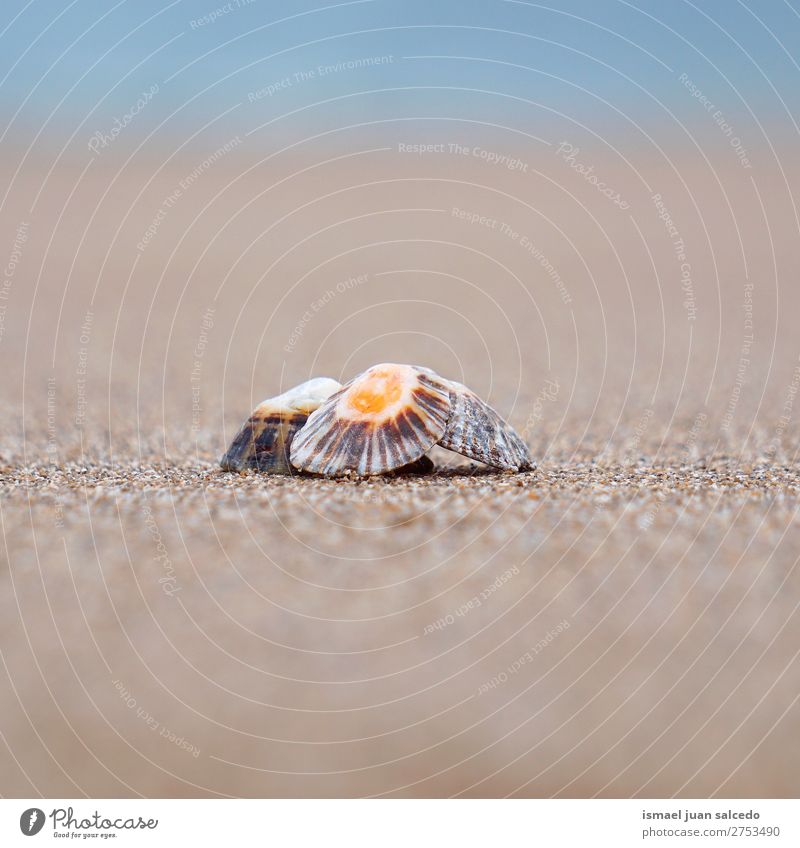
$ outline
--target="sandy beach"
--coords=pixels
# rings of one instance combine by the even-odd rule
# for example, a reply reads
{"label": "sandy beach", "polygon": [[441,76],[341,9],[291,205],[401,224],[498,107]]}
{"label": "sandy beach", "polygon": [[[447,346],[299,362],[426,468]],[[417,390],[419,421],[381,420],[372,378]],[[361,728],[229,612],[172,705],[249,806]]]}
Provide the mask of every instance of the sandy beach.
{"label": "sandy beach", "polygon": [[[0,450],[0,643],[0,792],[7,796],[794,796],[800,719],[798,384],[796,249],[785,185],[776,169],[759,171],[760,207],[749,176],[734,160],[713,170],[688,160],[676,171],[642,150],[635,174],[611,157],[592,162],[631,208],[623,211],[550,150],[523,149],[531,188],[519,193],[520,173],[473,158],[404,156],[395,148],[374,153],[323,148],[266,162],[241,152],[214,163],[159,217],[164,201],[198,164],[190,151],[170,161],[80,160],[42,158],[18,176],[2,214],[14,266],[0,344],[5,369]],[[471,385],[518,427],[540,465],[531,474],[499,474],[438,452],[439,471],[431,477],[338,481],[225,474],[217,460],[256,402],[312,375],[344,379],[379,361],[416,362]],[[357,150],[382,147],[375,139],[354,139]],[[665,227],[666,207],[684,245]]]}

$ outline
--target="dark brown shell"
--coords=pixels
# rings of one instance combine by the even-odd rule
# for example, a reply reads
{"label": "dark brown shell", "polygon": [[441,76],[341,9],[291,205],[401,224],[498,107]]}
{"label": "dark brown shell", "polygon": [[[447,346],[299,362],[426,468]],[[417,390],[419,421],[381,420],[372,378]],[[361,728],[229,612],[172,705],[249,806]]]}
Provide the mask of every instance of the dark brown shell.
{"label": "dark brown shell", "polygon": [[276,397],[265,400],[253,411],[236,436],[220,461],[223,470],[241,472],[249,469],[272,474],[289,474],[294,473],[289,461],[290,448],[293,438],[306,422],[310,414],[319,407],[323,400],[340,387],[339,383],[328,378],[314,378]]}
{"label": "dark brown shell", "polygon": [[289,449],[293,438],[309,417],[306,413],[282,411],[275,412],[266,404],[261,404],[251,415],[239,431],[219,463],[223,470],[241,472],[248,469],[275,474],[291,474],[292,470],[289,461]]}

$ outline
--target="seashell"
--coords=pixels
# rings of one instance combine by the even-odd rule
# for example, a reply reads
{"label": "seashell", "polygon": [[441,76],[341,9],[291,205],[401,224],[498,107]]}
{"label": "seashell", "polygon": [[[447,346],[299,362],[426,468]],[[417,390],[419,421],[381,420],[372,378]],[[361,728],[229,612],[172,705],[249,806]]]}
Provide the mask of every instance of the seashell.
{"label": "seashell", "polygon": [[314,378],[258,405],[244,424],[219,463],[225,471],[241,471],[252,469],[274,474],[292,474],[292,469],[289,463],[289,452],[293,439],[306,422],[308,418],[328,397],[342,387],[338,382],[329,378]]}
{"label": "seashell", "polygon": [[451,381],[445,381],[450,389],[450,414],[445,432],[438,444],[442,447],[470,458],[504,470],[525,471],[535,469],[535,464],[525,443],[513,428],[491,407],[464,385]]}
{"label": "seashell", "polygon": [[290,456],[292,465],[304,471],[331,476],[339,476],[352,472],[362,475],[380,474],[400,469],[417,461],[444,435],[450,412],[450,390],[446,383],[431,371],[414,366],[386,363],[371,367],[328,398],[310,417],[292,442]]}

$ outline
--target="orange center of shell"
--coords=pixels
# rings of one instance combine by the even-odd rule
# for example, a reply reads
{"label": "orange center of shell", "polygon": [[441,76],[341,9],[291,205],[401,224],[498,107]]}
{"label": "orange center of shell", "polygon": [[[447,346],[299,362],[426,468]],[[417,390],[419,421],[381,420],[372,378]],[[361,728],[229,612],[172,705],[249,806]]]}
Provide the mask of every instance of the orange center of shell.
{"label": "orange center of shell", "polygon": [[357,384],[353,386],[348,399],[351,406],[360,413],[364,415],[376,415],[382,412],[399,400],[403,391],[403,376],[397,373],[386,371],[379,371],[370,374]]}

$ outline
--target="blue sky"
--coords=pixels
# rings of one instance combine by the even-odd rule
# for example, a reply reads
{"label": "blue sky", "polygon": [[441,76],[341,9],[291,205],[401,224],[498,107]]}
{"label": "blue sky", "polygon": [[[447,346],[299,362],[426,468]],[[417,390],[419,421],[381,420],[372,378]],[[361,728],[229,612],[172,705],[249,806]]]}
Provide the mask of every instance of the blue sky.
{"label": "blue sky", "polygon": [[[678,121],[702,127],[709,123],[679,75],[683,74],[726,119],[794,128],[800,94],[800,8],[789,1],[637,2],[570,0],[538,4],[505,0],[425,2],[370,0],[349,3],[182,0],[172,3],[149,0],[51,2],[4,0],[0,60],[2,125],[11,137],[29,138],[42,129],[42,139],[59,146],[77,130],[80,141],[129,112],[143,91],[158,85],[158,91],[135,121],[138,138],[159,127],[156,135],[190,136],[211,120],[210,134],[221,138],[271,121],[270,132],[289,137],[348,122],[449,114],[479,115],[482,120],[513,124],[534,132],[568,115],[614,136],[629,133],[632,120],[652,130]],[[320,75],[318,67],[384,56],[382,64]]]}

